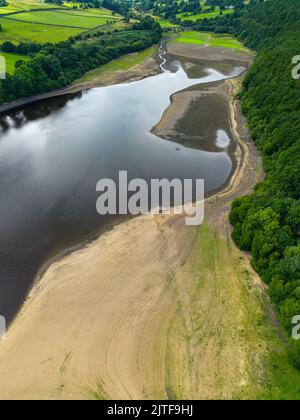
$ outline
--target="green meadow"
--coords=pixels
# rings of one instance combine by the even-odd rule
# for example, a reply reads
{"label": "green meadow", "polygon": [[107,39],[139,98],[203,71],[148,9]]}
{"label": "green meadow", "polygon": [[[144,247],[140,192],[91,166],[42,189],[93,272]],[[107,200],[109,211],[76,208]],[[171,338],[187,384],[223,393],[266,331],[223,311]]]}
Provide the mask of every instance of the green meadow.
{"label": "green meadow", "polygon": [[[103,8],[91,8],[82,10],[79,11],[81,14],[88,15],[97,15],[106,17],[111,18],[120,18],[121,16],[107,9]],[[64,7],[67,12],[70,13],[78,13],[78,11],[79,10],[74,10],[73,7],[77,3],[64,3]],[[68,6],[70,10],[66,10],[66,9]]]}
{"label": "green meadow", "polygon": [[9,5],[5,7],[0,7],[0,14],[5,14],[14,12],[25,11],[35,9],[50,9],[55,7],[56,8],[60,6],[45,3],[40,0],[9,0]]}
{"label": "green meadow", "polygon": [[202,45],[206,45],[225,48],[229,48],[246,52],[249,52],[238,40],[230,36],[225,35],[221,35],[205,32],[190,31],[186,32],[182,32],[179,37],[174,39],[174,42],[178,42],[182,43]]}
{"label": "green meadow", "polygon": [[115,19],[112,17],[110,18],[101,16],[93,15],[92,14],[89,16],[80,11],[71,13],[72,12],[67,12],[63,11],[45,11],[21,13],[9,18],[9,20],[12,20],[20,22],[27,22],[37,24],[41,24],[58,26],[62,26],[73,27],[83,29],[87,29],[94,28],[106,24],[108,20]]}
{"label": "green meadow", "polygon": [[127,54],[104,65],[97,69],[93,70],[89,72],[79,80],[78,80],[73,84],[79,84],[95,80],[102,76],[109,75],[116,72],[121,71],[129,70],[134,67],[140,64],[145,60],[149,58],[155,54],[156,47],[151,47],[147,49],[140,52],[131,54]]}
{"label": "green meadow", "polygon": [[167,20],[163,19],[159,17],[154,16],[154,17],[160,24],[162,28],[180,27],[178,26],[180,25],[176,25]]}
{"label": "green meadow", "polygon": [[15,63],[20,60],[26,61],[29,60],[29,57],[27,56],[15,54],[10,54],[1,52],[1,56],[5,58],[6,64],[6,72],[10,74],[11,74],[14,72],[15,68]]}
{"label": "green meadow", "polygon": [[[214,18],[220,15],[220,11],[219,10],[215,10],[217,11],[212,12],[197,14],[187,14],[181,13],[183,14],[178,14],[177,17],[183,20],[188,20],[195,21],[200,20],[205,18],[210,19],[210,18]],[[223,10],[223,15],[232,13],[232,10],[225,10],[224,12]]]}
{"label": "green meadow", "polygon": [[75,16],[79,14],[80,16],[93,18],[105,18],[111,20],[117,20],[123,17],[117,14],[113,14],[110,10],[101,8],[103,9],[91,9],[77,10],[69,9],[71,10],[65,9],[61,9],[60,12],[66,14]]}
{"label": "green meadow", "polygon": [[[220,10],[219,6],[217,6],[214,12],[205,12],[205,8],[208,9],[210,8],[208,7],[204,7],[204,13],[197,14],[183,13],[177,15],[177,18],[179,18],[183,20],[188,20],[195,21],[200,20],[205,18],[210,19],[210,18],[214,18],[220,15]],[[225,10],[222,12],[224,16],[226,14],[230,14],[234,11],[232,10]]]}
{"label": "green meadow", "polygon": [[73,28],[54,26],[48,26],[40,24],[34,24],[26,22],[22,22],[0,18],[0,23],[2,26],[2,30],[0,33],[0,42],[11,41],[15,43],[24,42],[31,42],[31,41],[43,43],[50,42],[56,43],[64,40],[72,36],[79,34],[83,30],[79,28]]}
{"label": "green meadow", "polygon": [[[0,42],[11,41],[15,43],[24,42],[51,42],[56,43],[83,32],[109,24],[118,24],[121,20],[121,16],[117,15],[106,9],[73,9],[74,4],[79,3],[70,3],[66,4],[62,7],[45,3],[40,0],[10,0],[7,7],[0,8],[0,23],[2,27],[0,34]],[[16,14],[8,14],[13,12],[19,12]]]}

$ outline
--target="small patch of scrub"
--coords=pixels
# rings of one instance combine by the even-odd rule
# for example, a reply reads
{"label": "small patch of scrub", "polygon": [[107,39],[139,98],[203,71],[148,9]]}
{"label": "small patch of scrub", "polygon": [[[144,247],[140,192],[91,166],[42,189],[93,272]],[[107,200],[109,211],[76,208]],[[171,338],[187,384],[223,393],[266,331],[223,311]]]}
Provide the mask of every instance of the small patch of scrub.
{"label": "small patch of scrub", "polygon": [[63,374],[65,371],[68,365],[71,360],[72,356],[72,352],[68,352],[65,356],[63,363],[60,369],[60,373]]}
{"label": "small patch of scrub", "polygon": [[91,400],[96,400],[100,401],[107,400],[108,398],[108,397],[104,391],[102,381],[99,380],[96,385],[95,389],[89,389],[88,392],[88,398]]}

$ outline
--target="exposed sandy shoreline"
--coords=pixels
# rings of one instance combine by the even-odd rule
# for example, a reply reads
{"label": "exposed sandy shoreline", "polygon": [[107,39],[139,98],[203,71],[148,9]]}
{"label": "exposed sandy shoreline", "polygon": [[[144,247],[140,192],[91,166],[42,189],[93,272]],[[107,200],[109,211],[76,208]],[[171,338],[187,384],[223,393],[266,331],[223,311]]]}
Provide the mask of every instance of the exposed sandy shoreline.
{"label": "exposed sandy shoreline", "polygon": [[[75,399],[92,397],[122,399],[169,398],[223,398],[248,397],[258,386],[257,377],[262,378],[264,374],[264,356],[266,345],[255,325],[251,332],[251,346],[242,334],[236,333],[238,319],[242,326],[248,315],[261,310],[260,296],[264,295],[264,287],[249,266],[248,259],[232,244],[228,215],[232,199],[249,192],[263,175],[259,156],[250,138],[237,101],[233,100],[233,93],[237,91],[241,78],[226,81],[223,87],[230,99],[231,129],[237,143],[235,173],[225,189],[206,200],[206,218],[204,228],[186,228],[184,216],[175,215],[141,216],[117,226],[84,247],[53,263],[33,289],[8,333],[7,339],[0,343],[0,399]],[[222,251],[210,268],[202,257],[207,251],[201,241],[207,229],[214,234],[216,244],[222,245]],[[166,119],[161,121],[160,128],[169,129],[190,103],[191,97],[187,97],[165,112]],[[247,291],[240,273],[247,270],[251,287]],[[216,331],[223,327],[227,334],[216,336]],[[221,268],[222,257],[229,265],[225,270]],[[197,283],[201,277],[201,288]],[[254,304],[249,310],[249,302]]]}
{"label": "exposed sandy shoreline", "polygon": [[[216,120],[216,113],[221,110],[217,107],[208,112],[205,112],[207,107],[208,99],[212,99],[210,104],[213,109],[212,102],[217,99],[224,105],[224,109],[228,108],[229,115],[229,102],[230,102],[228,86],[225,80],[199,85],[183,91],[178,92],[171,96],[170,105],[164,112],[160,121],[153,127],[152,132],[159,137],[173,141],[177,141],[181,144],[185,145],[185,138],[192,138],[191,133],[181,130],[180,123],[184,116],[190,114],[194,107],[198,115],[203,113],[206,120],[200,122],[209,125]],[[217,146],[205,143],[204,129],[198,129],[197,135],[194,135],[194,142],[190,145],[196,148],[201,148],[205,150],[212,150],[217,151],[219,150]],[[198,119],[203,117],[197,115]],[[225,119],[230,119],[228,115]]]}
{"label": "exposed sandy shoreline", "polygon": [[242,63],[246,65],[250,63],[253,59],[253,55],[242,52],[235,50],[219,47],[214,47],[205,45],[183,44],[171,42],[167,46],[167,53],[188,59],[192,61],[196,60],[196,62],[202,61],[221,62],[225,63],[228,62]]}

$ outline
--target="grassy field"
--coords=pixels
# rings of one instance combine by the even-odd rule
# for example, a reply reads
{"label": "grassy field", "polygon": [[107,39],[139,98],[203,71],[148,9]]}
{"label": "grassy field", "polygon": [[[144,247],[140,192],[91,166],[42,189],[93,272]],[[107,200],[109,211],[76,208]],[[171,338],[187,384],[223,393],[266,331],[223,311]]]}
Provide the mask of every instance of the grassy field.
{"label": "grassy field", "polygon": [[[104,8],[88,8],[90,9],[85,9],[79,12],[84,15],[94,15],[111,18],[111,17],[116,18],[120,17],[121,16],[109,10]],[[65,10],[66,12],[71,13],[78,13],[78,10],[74,10],[71,3],[64,3],[64,7],[69,6],[70,8],[70,10]]]}
{"label": "grassy field", "polygon": [[115,30],[120,30],[118,31],[125,30],[126,30],[130,28],[130,24],[123,22],[125,21],[120,20],[118,21],[113,21],[113,23],[104,24],[104,25],[99,28],[91,29],[88,32],[89,35],[94,36],[92,35],[101,32],[112,32]]}
{"label": "grassy field", "polygon": [[64,27],[48,26],[40,24],[33,24],[26,22],[21,22],[12,20],[2,19],[0,17],[0,23],[2,26],[2,30],[0,33],[0,42],[7,41],[11,41],[16,43],[23,42],[29,42],[33,41],[42,43],[47,42],[59,42],[82,32],[82,29],[78,28],[77,29]]}
{"label": "grassy field", "polygon": [[174,39],[174,42],[178,42],[182,43],[202,45],[206,45],[218,47],[235,49],[236,50],[248,52],[248,50],[239,41],[234,38],[230,36],[222,35],[218,35],[213,33],[203,32],[190,31],[188,32],[182,32],[178,38]]}
{"label": "grassy field", "polygon": [[[121,21],[121,16],[117,15],[106,9],[95,9],[73,10],[73,4],[69,3],[69,8],[44,3],[40,0],[11,0],[8,7],[0,8],[0,23],[2,27],[0,34],[0,41],[11,41],[16,43],[23,42],[59,42],[82,32],[109,24],[112,22],[118,25]],[[5,14],[17,11],[21,13],[5,16]],[[44,9],[39,11],[31,11],[37,9]],[[54,8],[59,10],[51,10]]]}
{"label": "grassy field", "polygon": [[110,10],[101,8],[103,9],[92,9],[76,10],[70,9],[72,10],[63,9],[59,10],[59,12],[70,15],[77,16],[79,15],[84,17],[97,18],[105,18],[111,20],[117,20],[121,18],[121,16],[117,14],[113,14]]}
{"label": "grassy field", "polygon": [[[205,1],[201,1],[200,3],[201,3],[204,13],[196,14],[187,13],[183,13],[177,14],[176,18],[183,20],[187,20],[196,21],[201,19],[208,18],[206,19],[214,18],[220,15],[220,8],[221,7],[217,6],[214,12],[210,12],[210,6],[205,6]],[[175,26],[178,26],[169,21],[161,18],[157,16],[154,16],[159,22],[163,28],[177,27]],[[225,10],[224,9],[223,14],[229,14],[233,13],[233,10]]]}
{"label": "grassy field", "polygon": [[154,16],[154,17],[160,24],[162,28],[168,28],[175,27],[179,27],[179,25],[176,25],[167,20],[160,18],[161,17]]}
{"label": "grassy field", "polygon": [[47,9],[56,8],[60,6],[45,3],[40,0],[9,0],[9,6],[0,8],[0,14],[5,14],[9,13],[29,10],[38,8],[39,9]]}
{"label": "grassy field", "polygon": [[[177,17],[183,20],[189,20],[194,21],[203,19],[208,18],[206,19],[214,18],[220,15],[220,11],[216,11],[212,12],[204,13],[194,15],[190,15],[182,14],[177,15]],[[223,11],[224,16],[225,14],[229,14],[233,12],[232,10],[227,10]]]}
{"label": "grassy field", "polygon": [[[217,6],[214,12],[206,12],[198,14],[196,14],[182,13],[177,15],[177,18],[179,18],[183,20],[189,20],[194,21],[202,19],[207,18],[207,19],[214,18],[220,15],[220,8],[218,7]],[[230,14],[234,11],[232,10],[227,10],[223,11],[224,16],[226,14]]]}
{"label": "grassy field", "polygon": [[[33,12],[21,13],[9,18],[9,19],[13,19],[18,21],[48,25],[63,26],[78,28],[83,29],[88,29],[97,27],[106,24],[108,20],[118,20],[118,18],[110,17],[112,18],[100,16],[90,14],[90,16],[84,14],[84,12],[73,12],[57,11],[41,11],[39,12]],[[5,20],[2,25],[5,27]]]}
{"label": "grassy field", "polygon": [[6,72],[10,74],[14,72],[15,68],[15,63],[20,60],[26,61],[30,58],[27,56],[15,54],[10,54],[1,52],[1,56],[5,58],[6,64]]}
{"label": "grassy field", "polygon": [[119,71],[124,71],[129,70],[134,67],[142,63],[146,59],[151,57],[155,52],[156,47],[151,47],[147,49],[138,53],[128,54],[110,62],[110,63],[106,64],[95,70],[89,72],[81,79],[76,81],[75,84],[79,84],[84,83],[95,80],[107,74],[111,75],[112,74]]}

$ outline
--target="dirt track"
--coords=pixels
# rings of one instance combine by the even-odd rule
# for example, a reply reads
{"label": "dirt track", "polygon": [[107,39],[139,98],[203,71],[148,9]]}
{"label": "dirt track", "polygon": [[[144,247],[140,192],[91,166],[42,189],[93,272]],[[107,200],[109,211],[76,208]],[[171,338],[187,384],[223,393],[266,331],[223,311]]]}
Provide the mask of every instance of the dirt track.
{"label": "dirt track", "polygon": [[[0,398],[61,398],[65,399],[92,398],[134,399],[141,398],[253,398],[263,383],[266,346],[259,322],[263,316],[262,301],[264,289],[259,279],[251,270],[248,259],[232,244],[228,215],[231,199],[249,191],[262,175],[260,159],[248,135],[244,120],[238,111],[239,103],[232,100],[231,107],[232,130],[239,145],[237,153],[237,170],[226,190],[206,200],[206,222],[199,229],[186,227],[182,216],[142,216],[116,227],[86,247],[53,264],[34,289],[9,332],[7,340],[0,344]],[[240,80],[232,80],[226,82],[230,93],[238,87]]]}

